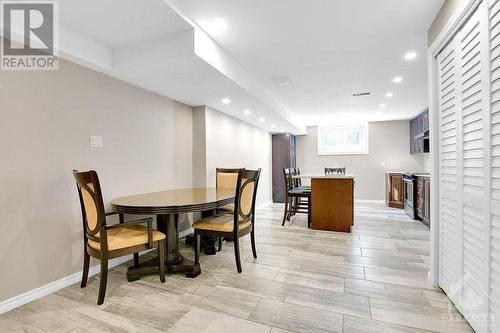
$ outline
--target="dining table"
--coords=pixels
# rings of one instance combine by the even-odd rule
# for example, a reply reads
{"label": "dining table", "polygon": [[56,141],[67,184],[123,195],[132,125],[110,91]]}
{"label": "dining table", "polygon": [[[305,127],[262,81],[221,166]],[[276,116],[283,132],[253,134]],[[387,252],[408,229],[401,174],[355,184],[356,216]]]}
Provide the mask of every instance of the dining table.
{"label": "dining table", "polygon": [[[120,215],[122,221],[125,214],[144,215],[156,215],[157,229],[166,235],[165,264],[168,273],[183,273],[188,277],[194,278],[202,272],[200,266],[182,256],[179,251],[179,215],[197,212],[212,212],[218,208],[234,203],[235,195],[234,189],[226,188],[200,187],[196,188],[187,188],[145,193],[117,198],[111,201],[112,210]],[[142,263],[137,263],[127,268],[127,280],[134,281],[145,275],[158,273],[158,257]]]}

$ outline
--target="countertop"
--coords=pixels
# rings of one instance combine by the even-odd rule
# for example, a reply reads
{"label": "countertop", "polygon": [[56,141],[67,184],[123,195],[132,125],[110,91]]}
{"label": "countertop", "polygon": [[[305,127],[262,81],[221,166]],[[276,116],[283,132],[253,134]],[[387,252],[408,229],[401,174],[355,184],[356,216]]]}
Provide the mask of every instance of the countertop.
{"label": "countertop", "polygon": [[416,173],[414,174],[413,175],[413,176],[422,177],[430,178],[430,174],[426,173]]}
{"label": "countertop", "polygon": [[429,173],[421,172],[413,173],[415,172],[403,171],[405,172],[397,171],[386,171],[386,174],[408,174],[419,177],[426,177],[430,178],[430,174]]}
{"label": "countertop", "polygon": [[350,174],[333,174],[329,175],[321,174],[302,174],[300,175],[294,176],[291,178],[299,178],[308,179],[306,178],[313,179],[355,179],[354,175]]}

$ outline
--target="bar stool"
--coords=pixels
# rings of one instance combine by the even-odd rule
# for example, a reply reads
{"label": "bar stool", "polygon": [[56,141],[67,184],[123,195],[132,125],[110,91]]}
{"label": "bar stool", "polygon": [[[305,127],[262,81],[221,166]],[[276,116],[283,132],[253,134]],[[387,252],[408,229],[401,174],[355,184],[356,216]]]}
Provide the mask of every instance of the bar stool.
{"label": "bar stool", "polygon": [[[300,172],[293,168],[284,168],[283,170],[285,186],[285,206],[284,215],[282,223],[282,226],[284,226],[286,220],[290,221],[290,217],[298,213],[303,213],[308,215],[308,228],[310,228],[311,220],[311,192],[310,187],[302,187],[298,181],[297,183],[297,178],[292,177],[300,174]],[[302,199],[308,199],[305,203]]]}

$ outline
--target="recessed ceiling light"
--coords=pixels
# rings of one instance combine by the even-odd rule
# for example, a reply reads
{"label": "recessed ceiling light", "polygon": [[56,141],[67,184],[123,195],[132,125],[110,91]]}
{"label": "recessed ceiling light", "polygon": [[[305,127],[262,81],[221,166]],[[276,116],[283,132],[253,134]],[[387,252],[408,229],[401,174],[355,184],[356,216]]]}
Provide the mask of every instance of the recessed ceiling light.
{"label": "recessed ceiling light", "polygon": [[381,116],[382,114],[382,112],[381,111],[377,111],[376,114],[377,116]]}
{"label": "recessed ceiling light", "polygon": [[272,123],[271,128],[275,128],[276,126],[277,125],[273,124]]}
{"label": "recessed ceiling light", "polygon": [[243,113],[247,115],[251,114],[251,110],[247,109],[242,112],[245,112]]}
{"label": "recessed ceiling light", "polygon": [[264,122],[265,120],[265,118],[260,118],[259,120],[260,122]]}
{"label": "recessed ceiling light", "polygon": [[217,19],[210,21],[206,21],[200,22],[200,26],[208,33],[211,34],[219,34],[223,32],[227,29],[227,24],[224,19],[218,18]]}
{"label": "recessed ceiling light", "polygon": [[280,129],[280,132],[284,132],[284,129]]}
{"label": "recessed ceiling light", "polygon": [[387,106],[385,105],[387,104],[383,103],[379,105],[380,108],[384,108]]}
{"label": "recessed ceiling light", "polygon": [[403,80],[403,78],[398,76],[396,77],[394,77],[393,80],[394,83],[401,83]]}
{"label": "recessed ceiling light", "polygon": [[389,98],[393,97],[393,93],[391,92],[387,92],[385,95],[385,97]]}
{"label": "recessed ceiling light", "polygon": [[226,105],[231,103],[231,100],[228,98],[223,98],[222,101],[223,104],[227,104]]}
{"label": "recessed ceiling light", "polygon": [[417,57],[417,53],[415,52],[409,52],[405,54],[404,57],[405,60],[413,60]]}

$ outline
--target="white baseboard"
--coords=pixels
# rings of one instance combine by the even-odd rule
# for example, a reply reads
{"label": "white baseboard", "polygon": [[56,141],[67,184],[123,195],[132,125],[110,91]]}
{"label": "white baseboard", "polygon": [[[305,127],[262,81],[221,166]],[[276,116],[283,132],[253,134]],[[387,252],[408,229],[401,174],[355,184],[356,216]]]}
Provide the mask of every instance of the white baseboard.
{"label": "white baseboard", "polygon": [[368,203],[379,204],[385,204],[385,200],[379,200],[363,199],[355,199],[355,202],[361,203],[365,203],[370,204]]}
{"label": "white baseboard", "polygon": [[[0,302],[0,314],[4,313],[30,302],[55,292],[59,290],[81,281],[82,271],[75,273],[29,291]],[[128,261],[133,259],[132,255],[111,259],[108,264],[109,269],[110,269]],[[89,268],[89,277],[96,275],[100,272],[100,264],[93,266]],[[179,233],[179,239],[184,237],[193,232],[193,228],[189,228]],[[259,205],[258,209],[268,205],[273,201],[270,201],[260,205]],[[148,250],[140,253],[142,255],[152,250]]]}
{"label": "white baseboard", "polygon": [[274,201],[270,200],[257,206],[256,209],[259,209],[264,208],[272,204],[273,202]]}
{"label": "white baseboard", "polygon": [[183,238],[190,234],[194,232],[195,231],[191,228],[187,229],[183,231],[179,232],[179,239]]}
{"label": "white baseboard", "polygon": [[[13,309],[40,298],[55,292],[59,290],[81,281],[82,271],[70,275],[24,293],[13,297],[4,301],[0,302],[0,314],[4,313]],[[133,259],[132,255],[124,256],[119,258],[111,259],[108,264],[109,269],[110,269],[128,261]],[[100,264],[93,266],[89,268],[89,277],[96,275],[100,272]],[[143,254],[152,250],[148,250],[140,253]]]}

